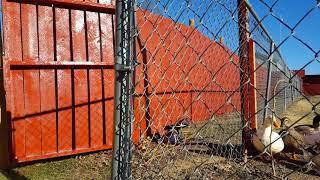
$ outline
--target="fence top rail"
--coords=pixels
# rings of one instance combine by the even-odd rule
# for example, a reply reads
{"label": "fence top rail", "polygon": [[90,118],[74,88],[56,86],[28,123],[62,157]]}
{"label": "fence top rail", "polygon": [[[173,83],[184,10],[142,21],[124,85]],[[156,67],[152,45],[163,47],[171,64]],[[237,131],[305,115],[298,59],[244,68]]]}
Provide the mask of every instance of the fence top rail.
{"label": "fence top rail", "polygon": [[[249,1],[247,0],[244,1],[246,6],[255,19],[256,21],[260,22],[260,19],[262,18],[260,18],[252,7]],[[262,23],[259,23],[260,26],[264,32],[265,33],[272,43],[274,43],[273,39],[271,38],[270,34],[267,29],[266,29]]]}
{"label": "fence top rail", "polygon": [[109,4],[103,4],[87,1],[64,0],[63,0],[7,0],[10,2],[22,3],[29,4],[46,6],[53,7],[69,9],[77,10],[81,10],[95,12],[111,14],[115,14],[115,5]]}
{"label": "fence top rail", "polygon": [[262,30],[271,42],[272,43],[274,43],[276,48],[275,47],[275,52],[278,52],[278,54],[281,60],[285,64],[285,68],[290,71],[290,70],[287,65],[284,61],[282,56],[278,49],[278,48],[277,44],[273,41],[273,39],[270,34],[269,32],[264,26],[262,22],[260,22],[261,18],[260,18],[252,7],[252,6],[248,0],[244,0],[245,4],[247,8],[253,16],[256,21],[259,22],[259,26],[260,26]]}

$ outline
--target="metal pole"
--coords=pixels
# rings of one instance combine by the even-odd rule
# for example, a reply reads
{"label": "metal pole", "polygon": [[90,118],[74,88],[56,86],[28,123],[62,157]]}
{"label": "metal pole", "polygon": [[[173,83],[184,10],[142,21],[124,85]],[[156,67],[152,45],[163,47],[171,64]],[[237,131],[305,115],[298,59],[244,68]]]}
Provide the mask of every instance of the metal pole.
{"label": "metal pole", "polygon": [[271,81],[272,75],[272,67],[273,53],[272,53],[274,50],[274,44],[273,41],[270,45],[270,55],[268,65],[268,71],[267,82],[266,93],[264,114],[264,119],[266,119],[268,111],[267,107],[269,107],[269,103],[268,103],[270,96]]}
{"label": "metal pole", "polygon": [[[275,97],[276,92],[277,88],[280,84],[281,83],[285,83],[285,81],[286,80],[283,79],[279,80],[276,84],[273,89],[273,95],[272,93],[273,97]],[[277,109],[275,109],[276,103],[276,99],[274,98],[273,102],[273,106],[272,110],[273,112]]]}
{"label": "metal pole", "polygon": [[135,81],[134,81],[136,61],[136,40],[135,42],[136,34],[135,13],[136,7],[135,0],[132,0],[128,2],[128,17],[129,23],[127,23],[128,37],[129,40],[128,45],[128,57],[126,63],[130,70],[128,75],[126,92],[127,94],[128,103],[126,107],[127,122],[126,129],[126,141],[127,145],[126,152],[126,158],[127,162],[126,171],[127,174],[126,179],[131,179],[131,163],[130,163],[132,156],[131,148],[132,146],[132,137],[134,113],[134,86]]}
{"label": "metal pole", "polygon": [[131,13],[133,13],[132,8],[131,10],[132,5],[130,0],[116,0],[116,23],[115,62],[115,78],[114,121],[114,127],[113,150],[112,173],[112,179],[130,179],[131,177],[130,160],[131,162],[131,128],[130,101],[130,73],[132,69],[131,66],[131,33]]}
{"label": "metal pole", "polygon": [[296,99],[298,96],[298,89],[297,91],[298,87],[298,82],[296,77],[295,79],[295,88],[296,86],[295,93],[296,91],[295,96]]}
{"label": "metal pole", "polygon": [[294,101],[293,88],[292,82],[290,82],[291,92],[291,102],[293,102]]}
{"label": "metal pole", "polygon": [[284,93],[284,113],[286,111],[287,107],[287,88],[285,84]]}

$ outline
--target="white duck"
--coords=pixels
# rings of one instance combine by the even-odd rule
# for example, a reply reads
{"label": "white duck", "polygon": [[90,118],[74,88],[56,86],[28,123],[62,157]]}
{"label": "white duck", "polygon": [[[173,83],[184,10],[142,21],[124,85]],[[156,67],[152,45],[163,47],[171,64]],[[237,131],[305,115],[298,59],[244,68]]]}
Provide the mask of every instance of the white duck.
{"label": "white duck", "polygon": [[[277,133],[273,131],[271,126],[272,124],[277,128],[281,127],[280,126],[276,119],[271,116],[268,116],[264,121],[264,123],[262,131],[258,131],[257,134],[254,134],[252,141],[253,144],[256,149],[260,152],[266,152],[270,153],[270,146],[272,154],[275,154],[281,152],[284,148],[284,143],[280,135]],[[271,145],[271,146],[268,145],[272,144]]]}

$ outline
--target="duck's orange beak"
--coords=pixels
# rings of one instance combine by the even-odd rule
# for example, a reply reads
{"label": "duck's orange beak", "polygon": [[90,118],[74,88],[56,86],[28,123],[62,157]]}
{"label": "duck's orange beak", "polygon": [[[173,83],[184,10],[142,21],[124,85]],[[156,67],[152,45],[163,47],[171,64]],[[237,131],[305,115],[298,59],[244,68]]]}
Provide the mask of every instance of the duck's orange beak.
{"label": "duck's orange beak", "polygon": [[281,126],[279,122],[275,119],[274,118],[273,123],[274,127],[276,128],[280,128]]}

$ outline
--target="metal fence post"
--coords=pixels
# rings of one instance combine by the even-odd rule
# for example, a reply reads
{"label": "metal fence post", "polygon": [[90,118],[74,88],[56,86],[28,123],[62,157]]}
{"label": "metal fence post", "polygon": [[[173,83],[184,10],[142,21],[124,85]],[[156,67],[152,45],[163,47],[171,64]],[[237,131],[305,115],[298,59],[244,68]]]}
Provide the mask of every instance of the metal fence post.
{"label": "metal fence post", "polygon": [[273,53],[272,53],[274,50],[274,44],[275,43],[271,42],[270,47],[270,55],[268,65],[268,75],[267,80],[266,93],[265,104],[264,115],[264,119],[266,119],[268,112],[269,103],[268,103],[270,96],[271,83],[272,73],[272,67]]}
{"label": "metal fence post", "polygon": [[112,179],[131,179],[131,170],[130,166],[131,156],[131,127],[130,100],[130,94],[131,65],[131,61],[132,49],[131,43],[132,13],[135,13],[132,9],[132,0],[116,0],[116,23],[115,64],[115,84],[114,117],[114,127],[113,150],[112,173]]}
{"label": "metal fence post", "polygon": [[290,87],[291,93],[291,102],[295,101],[294,100],[294,96],[293,92],[294,94],[293,89],[292,81],[291,80],[290,85],[291,89]]}
{"label": "metal fence post", "polygon": [[298,90],[297,92],[298,86],[298,82],[296,78],[295,83],[295,88],[296,86],[295,93],[295,98],[298,97]]}
{"label": "metal fence post", "polygon": [[284,93],[284,113],[286,111],[287,107],[287,88],[285,84]]}

